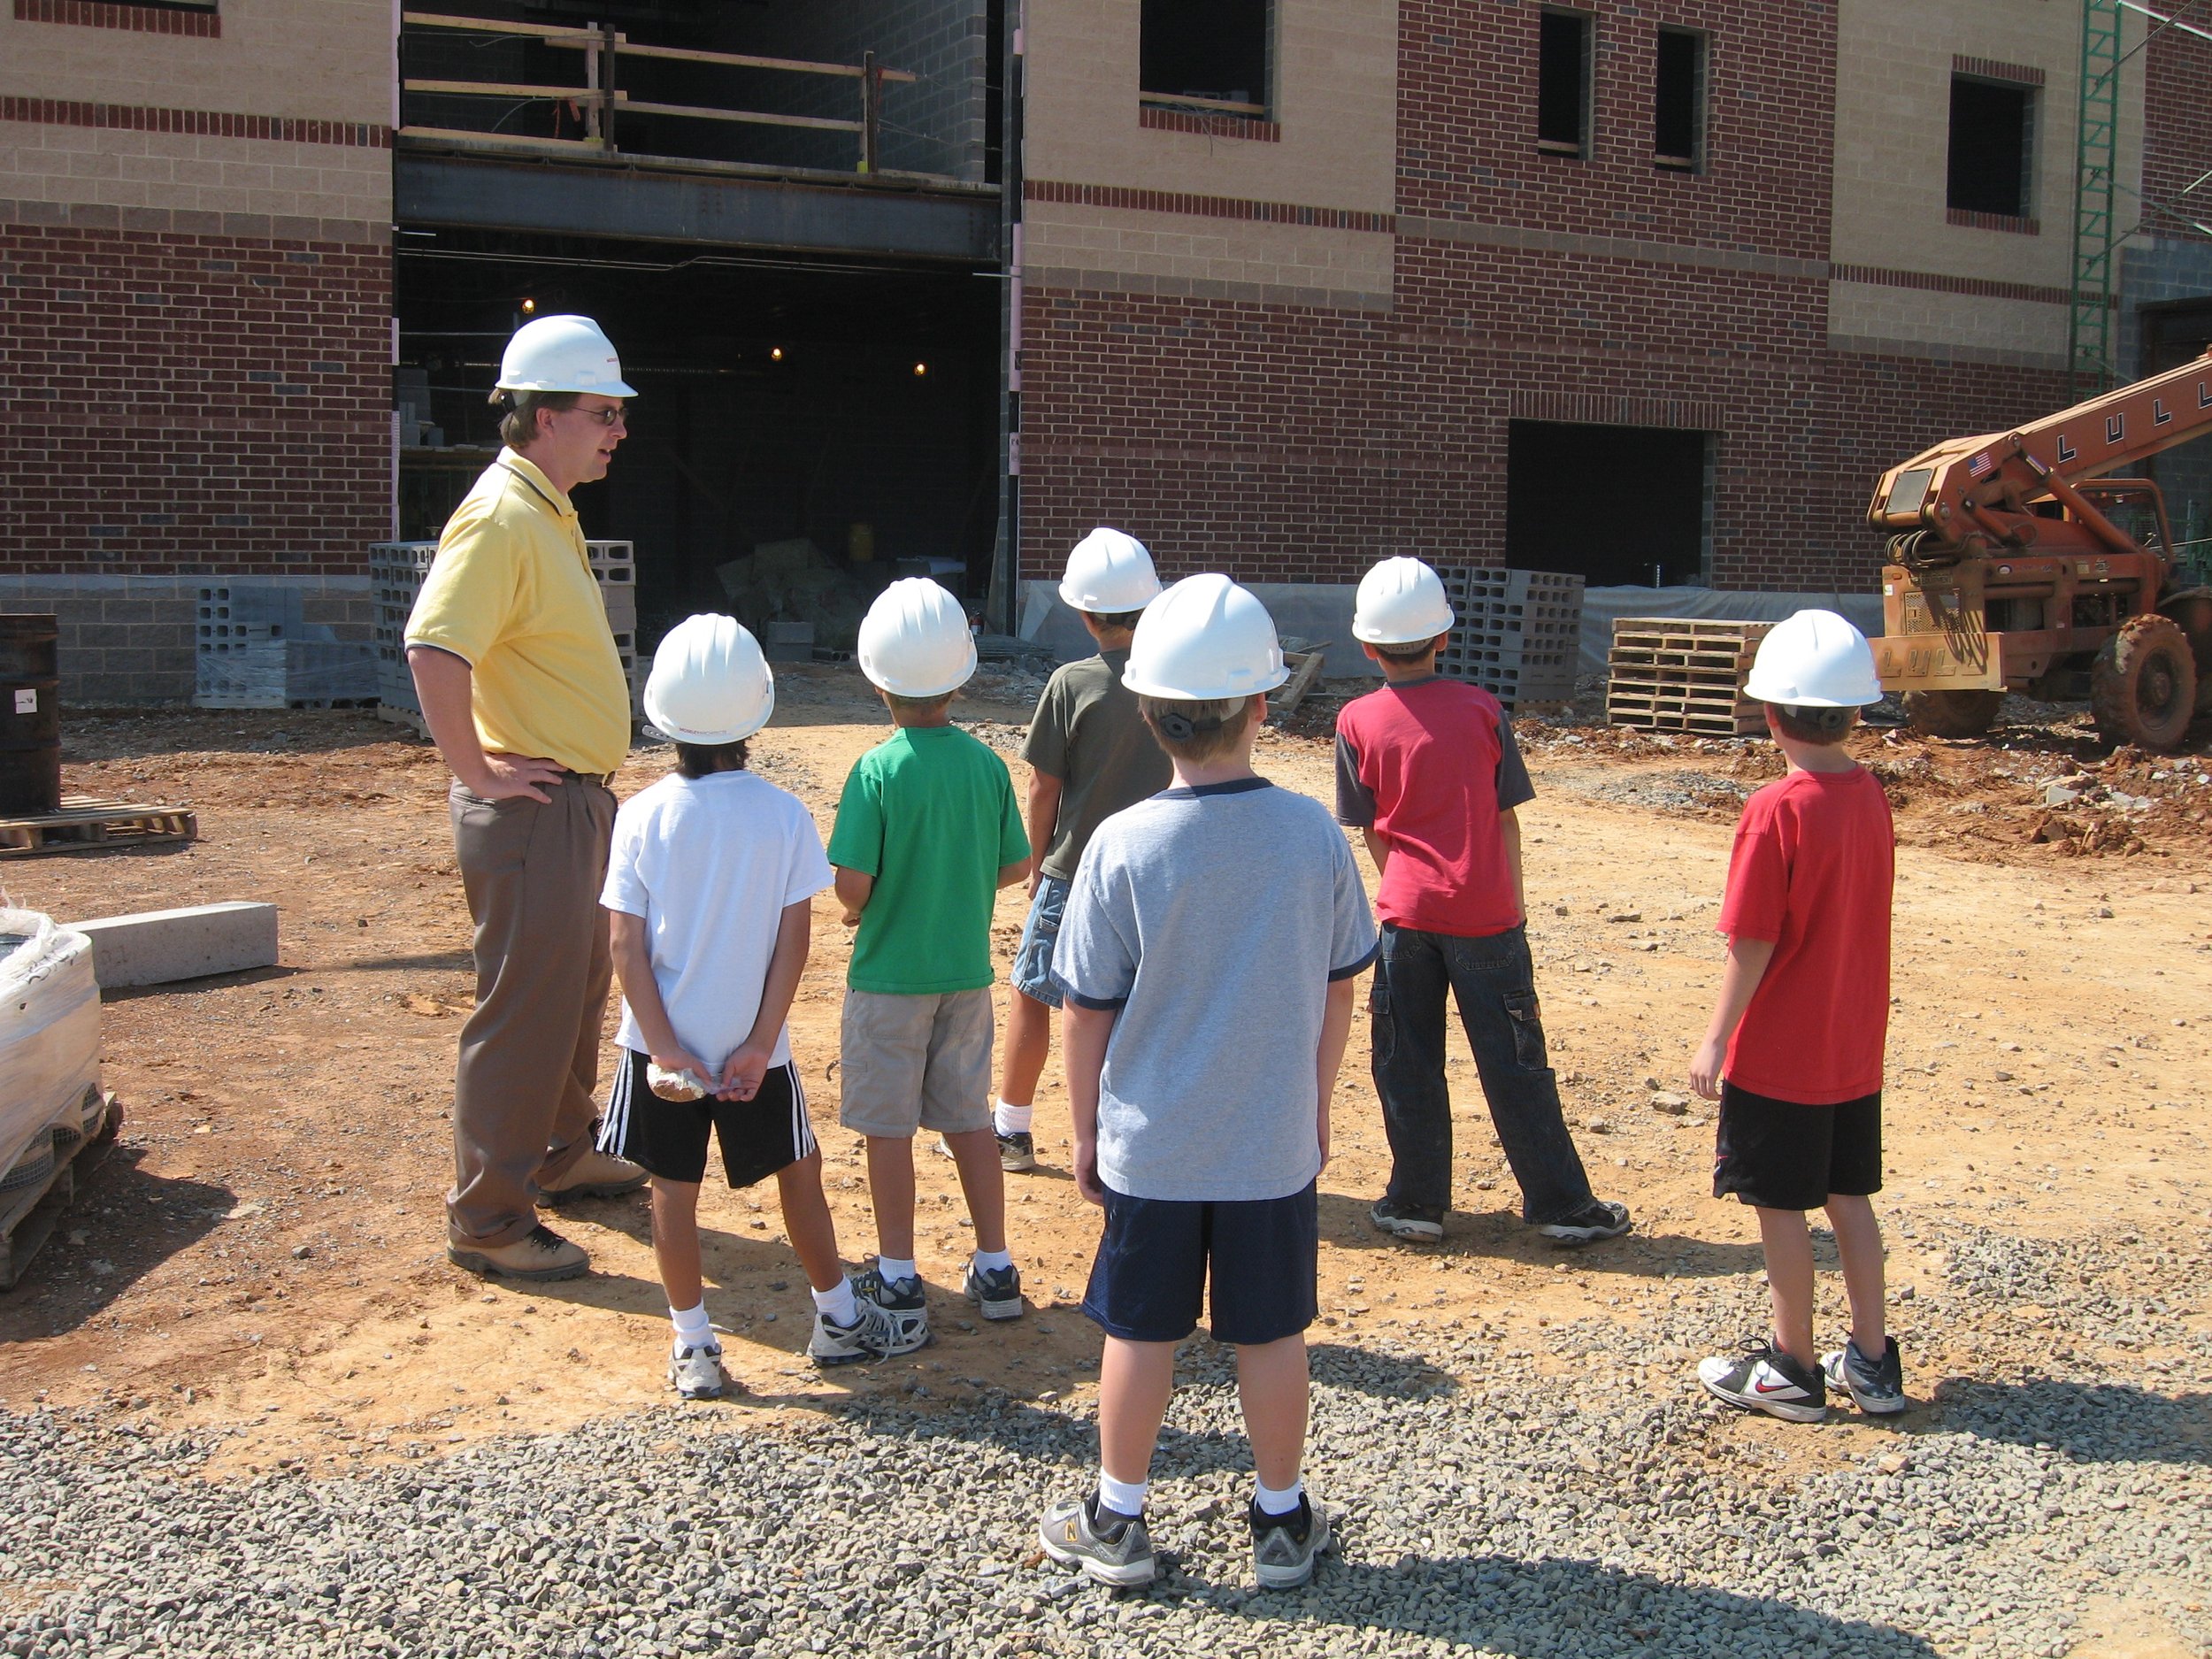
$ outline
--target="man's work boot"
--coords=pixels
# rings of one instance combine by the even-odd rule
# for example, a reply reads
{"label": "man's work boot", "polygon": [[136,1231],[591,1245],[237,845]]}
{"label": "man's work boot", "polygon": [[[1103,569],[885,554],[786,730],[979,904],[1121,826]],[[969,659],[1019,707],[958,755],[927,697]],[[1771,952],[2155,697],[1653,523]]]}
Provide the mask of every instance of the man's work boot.
{"label": "man's work boot", "polygon": [[578,1159],[557,1187],[539,1190],[535,1202],[541,1206],[556,1206],[575,1200],[616,1196],[639,1189],[650,1179],[649,1173],[639,1164],[592,1149]]}
{"label": "man's work boot", "polygon": [[589,1256],[583,1248],[541,1225],[519,1240],[500,1247],[461,1247],[449,1243],[448,1258],[457,1265],[482,1277],[501,1277],[534,1282],[548,1282],[580,1277],[589,1271]]}

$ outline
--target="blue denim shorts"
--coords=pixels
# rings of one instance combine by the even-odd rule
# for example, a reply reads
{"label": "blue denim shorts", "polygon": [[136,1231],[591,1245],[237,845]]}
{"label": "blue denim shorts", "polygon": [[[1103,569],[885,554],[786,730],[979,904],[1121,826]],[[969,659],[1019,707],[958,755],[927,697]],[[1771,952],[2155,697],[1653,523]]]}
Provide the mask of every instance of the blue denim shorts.
{"label": "blue denim shorts", "polygon": [[1048,874],[1041,876],[1015,954],[1010,979],[1014,989],[1056,1010],[1063,1005],[1062,992],[1051,974],[1054,950],[1071,884]]}
{"label": "blue denim shorts", "polygon": [[1217,1342],[1257,1346],[1304,1332],[1317,1315],[1317,1195],[1311,1183],[1298,1193],[1270,1200],[1202,1202],[1140,1199],[1106,1189],[1106,1223],[1084,1299],[1083,1311],[1109,1335],[1133,1341],[1179,1341],[1194,1330],[1210,1279],[1210,1333]]}

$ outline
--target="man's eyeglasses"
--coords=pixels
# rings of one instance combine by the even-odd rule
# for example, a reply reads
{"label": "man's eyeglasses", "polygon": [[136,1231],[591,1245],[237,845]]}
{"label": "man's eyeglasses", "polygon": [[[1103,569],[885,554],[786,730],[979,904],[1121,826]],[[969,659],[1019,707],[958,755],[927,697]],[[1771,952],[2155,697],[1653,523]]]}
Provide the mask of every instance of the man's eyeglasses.
{"label": "man's eyeglasses", "polygon": [[593,409],[572,406],[569,412],[583,413],[603,426],[611,429],[626,422],[626,411],[619,405],[614,407]]}

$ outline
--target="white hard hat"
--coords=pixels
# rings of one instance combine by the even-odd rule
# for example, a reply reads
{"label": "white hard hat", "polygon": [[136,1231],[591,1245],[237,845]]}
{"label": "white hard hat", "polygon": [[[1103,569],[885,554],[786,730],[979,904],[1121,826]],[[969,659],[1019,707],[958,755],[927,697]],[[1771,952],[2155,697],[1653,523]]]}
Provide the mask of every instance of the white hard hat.
{"label": "white hard hat", "polygon": [[1246,696],[1273,689],[1289,677],[1271,615],[1253,595],[1221,573],[1203,573],[1184,579],[1164,591],[1147,607],[1137,626],[1122,684],[1138,695],[1167,699],[1207,700]]}
{"label": "white hard hat", "polygon": [[1871,648],[1859,630],[1841,615],[1821,608],[1799,611],[1776,626],[1761,640],[1745,688],[1746,695],[1762,702],[1806,707],[1847,707],[1874,703],[1883,697]]}
{"label": "white hard hat", "polygon": [[1395,557],[1379,563],[1364,575],[1358,586],[1352,631],[1357,641],[1381,645],[1423,643],[1449,630],[1456,620],[1439,576],[1426,563],[1409,557]]}
{"label": "white hard hat", "polygon": [[726,744],[749,737],[767,724],[774,706],[773,678],[755,637],[732,617],[701,613],[686,618],[665,634],[655,654],[641,700],[647,718],[656,729],[677,742],[703,745]]}
{"label": "white hard hat", "polygon": [[514,333],[503,352],[497,385],[499,391],[589,393],[625,398],[639,396],[623,379],[616,350],[595,320],[577,314],[536,318]]}
{"label": "white hard hat", "polygon": [[975,670],[978,657],[968,621],[956,599],[936,581],[917,577],[893,581],[874,601],[858,629],[856,654],[862,671],[872,684],[895,695],[928,699],[949,692],[966,681]]}
{"label": "white hard hat", "polygon": [[1095,528],[1075,545],[1070,555],[1058,595],[1071,608],[1082,612],[1108,615],[1140,611],[1163,591],[1148,549],[1141,541],[1121,531],[1104,526]]}

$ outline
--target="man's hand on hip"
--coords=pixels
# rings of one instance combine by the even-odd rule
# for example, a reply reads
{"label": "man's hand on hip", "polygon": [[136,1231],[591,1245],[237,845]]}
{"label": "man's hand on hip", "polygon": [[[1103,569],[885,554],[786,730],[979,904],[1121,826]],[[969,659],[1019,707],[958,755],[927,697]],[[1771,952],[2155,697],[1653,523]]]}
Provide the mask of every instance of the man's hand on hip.
{"label": "man's hand on hip", "polygon": [[538,786],[557,786],[565,769],[548,758],[487,753],[484,757],[484,771],[480,779],[462,778],[463,787],[483,799],[492,801],[525,796],[544,804],[551,799]]}

